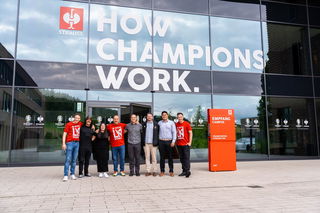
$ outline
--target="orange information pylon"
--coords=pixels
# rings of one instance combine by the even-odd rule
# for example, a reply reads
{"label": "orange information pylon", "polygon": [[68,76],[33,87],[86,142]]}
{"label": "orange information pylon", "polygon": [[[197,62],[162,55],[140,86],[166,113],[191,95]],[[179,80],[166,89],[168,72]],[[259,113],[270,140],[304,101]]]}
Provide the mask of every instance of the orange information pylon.
{"label": "orange information pylon", "polygon": [[235,124],[234,109],[208,109],[208,124],[209,132],[208,149],[209,171],[232,171],[236,170],[236,150],[235,143],[236,139]]}

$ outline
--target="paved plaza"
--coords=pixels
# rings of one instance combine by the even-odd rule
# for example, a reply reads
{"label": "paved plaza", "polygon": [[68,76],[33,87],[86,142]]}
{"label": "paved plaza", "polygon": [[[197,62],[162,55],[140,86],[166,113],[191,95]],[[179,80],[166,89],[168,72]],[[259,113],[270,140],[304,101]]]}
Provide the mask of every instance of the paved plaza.
{"label": "paved plaza", "polygon": [[180,165],[175,163],[175,177],[147,177],[143,175],[139,177],[119,177],[100,178],[96,177],[96,165],[91,166],[90,170],[93,177],[79,179],[62,183],[63,166],[28,167],[0,168],[0,213],[11,212],[83,212],[304,212],[320,213],[320,160],[299,160],[297,161],[260,161],[238,162],[238,170],[234,172],[221,172],[213,173],[207,171],[207,163],[192,163],[192,175],[189,179],[176,176],[180,171]]}

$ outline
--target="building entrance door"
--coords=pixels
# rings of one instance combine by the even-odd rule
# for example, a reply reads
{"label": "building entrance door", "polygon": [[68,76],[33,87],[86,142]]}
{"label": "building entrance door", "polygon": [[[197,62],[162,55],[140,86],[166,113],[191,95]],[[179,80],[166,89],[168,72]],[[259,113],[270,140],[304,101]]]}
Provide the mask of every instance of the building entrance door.
{"label": "building entrance door", "polygon": [[[122,123],[126,124],[130,123],[130,114],[136,114],[139,121],[141,123],[146,121],[146,116],[148,112],[151,112],[152,103],[140,103],[120,102],[92,101],[88,101],[87,104],[86,115],[91,117],[96,128],[98,128],[102,122],[109,124],[113,122],[113,115],[119,115],[121,124]],[[127,142],[127,134],[125,135],[126,147],[126,160],[128,163]],[[141,153],[141,163],[144,158],[144,153],[142,148]]]}
{"label": "building entrance door", "polygon": [[92,117],[93,121],[96,126],[99,126],[101,122],[108,124],[113,122],[113,116],[115,115],[119,115],[121,123],[126,123],[126,124],[130,122],[130,115],[132,114],[136,114],[139,121],[141,123],[145,121],[147,113],[152,111],[151,110],[151,103],[138,103],[122,102],[90,101],[91,102],[87,102],[87,104],[86,115]]}

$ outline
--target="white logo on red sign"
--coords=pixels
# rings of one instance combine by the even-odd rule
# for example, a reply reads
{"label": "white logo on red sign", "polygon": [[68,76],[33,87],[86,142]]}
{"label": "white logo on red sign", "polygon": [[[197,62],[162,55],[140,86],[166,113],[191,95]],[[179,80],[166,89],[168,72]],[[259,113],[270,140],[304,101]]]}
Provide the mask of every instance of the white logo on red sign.
{"label": "white logo on red sign", "polygon": [[60,29],[73,30],[83,31],[83,16],[84,12],[83,8],[62,7],[60,7],[60,8]]}
{"label": "white logo on red sign", "polygon": [[183,139],[184,137],[184,128],[182,127],[177,127],[177,135],[178,139]]}
{"label": "white logo on red sign", "polygon": [[115,140],[121,139],[122,137],[122,128],[120,127],[114,127],[113,130],[113,135]]}
{"label": "white logo on red sign", "polygon": [[80,136],[80,125],[76,125],[78,126],[72,126],[73,138],[79,138]]}

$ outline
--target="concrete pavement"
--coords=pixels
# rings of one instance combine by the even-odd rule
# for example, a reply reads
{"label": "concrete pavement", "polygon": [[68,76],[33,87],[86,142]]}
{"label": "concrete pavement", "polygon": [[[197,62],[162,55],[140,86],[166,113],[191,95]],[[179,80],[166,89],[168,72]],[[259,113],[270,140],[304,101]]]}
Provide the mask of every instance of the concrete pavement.
{"label": "concrete pavement", "polygon": [[[145,177],[142,173],[141,177],[119,177],[100,178],[96,177],[96,166],[92,165],[89,170],[94,177],[78,179],[74,181],[62,182],[63,166],[0,168],[0,212],[109,212],[315,212],[320,212],[320,160],[300,160],[296,161],[263,161],[237,162],[238,170],[234,172],[221,172],[213,173],[207,171],[207,163],[192,163],[192,175],[189,179],[176,176],[180,173],[180,164],[175,164],[176,177]],[[144,170],[144,164],[141,169]]]}

